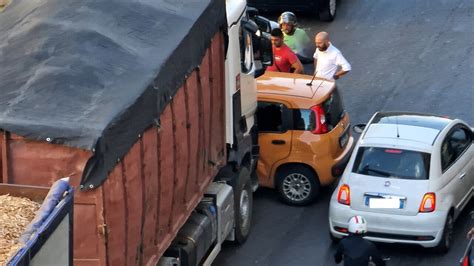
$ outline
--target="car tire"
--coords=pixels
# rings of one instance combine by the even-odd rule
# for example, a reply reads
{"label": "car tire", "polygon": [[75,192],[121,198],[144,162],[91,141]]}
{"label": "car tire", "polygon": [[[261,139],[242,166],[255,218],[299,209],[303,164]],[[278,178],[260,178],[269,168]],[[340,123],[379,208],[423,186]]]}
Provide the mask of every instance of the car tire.
{"label": "car tire", "polygon": [[336,16],[337,4],[337,0],[323,0],[319,1],[319,11],[318,9],[320,20],[329,22],[334,20],[335,16]]}
{"label": "car tire", "polygon": [[235,232],[235,240],[238,244],[242,244],[246,241],[248,237],[250,232],[252,216],[253,204],[253,198],[252,183],[250,178],[250,174],[248,168],[242,167],[239,172],[233,174],[238,175],[231,179],[230,184],[233,188],[234,196],[234,210]]}
{"label": "car tire", "polygon": [[435,249],[439,252],[443,253],[443,254],[448,252],[452,244],[453,238],[453,233],[454,221],[453,216],[452,214],[448,214],[443,231],[443,234],[441,239],[439,243],[436,247]]}
{"label": "car tire", "polygon": [[302,165],[298,165],[290,167],[286,167],[282,169],[277,173],[276,182],[277,189],[279,193],[280,198],[284,203],[297,206],[303,206],[312,203],[316,198],[319,193],[320,187],[319,181],[313,171]]}

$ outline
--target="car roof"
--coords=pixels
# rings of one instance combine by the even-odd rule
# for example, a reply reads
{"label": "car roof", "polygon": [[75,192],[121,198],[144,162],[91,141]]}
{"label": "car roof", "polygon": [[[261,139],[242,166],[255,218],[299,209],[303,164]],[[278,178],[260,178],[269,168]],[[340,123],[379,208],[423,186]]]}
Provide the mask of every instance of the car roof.
{"label": "car roof", "polygon": [[444,129],[453,120],[446,117],[430,114],[419,113],[409,112],[378,112],[374,117],[371,122],[371,124],[387,124],[410,125],[415,126],[435,129],[440,131]]}
{"label": "car roof", "polygon": [[402,112],[384,112],[382,113],[377,113],[371,121],[363,137],[365,144],[372,143],[383,143],[388,144],[403,143],[404,146],[410,146],[416,148],[421,148],[425,149],[429,146],[432,146],[439,134],[452,120],[444,117],[426,114]]}
{"label": "car roof", "polygon": [[283,96],[287,98],[325,99],[332,91],[335,85],[335,83],[331,81],[319,78],[314,79],[311,86],[308,86],[307,83],[311,82],[312,76],[308,75],[268,71],[266,73],[257,79],[257,88],[259,94],[269,96],[274,95],[278,97]]}

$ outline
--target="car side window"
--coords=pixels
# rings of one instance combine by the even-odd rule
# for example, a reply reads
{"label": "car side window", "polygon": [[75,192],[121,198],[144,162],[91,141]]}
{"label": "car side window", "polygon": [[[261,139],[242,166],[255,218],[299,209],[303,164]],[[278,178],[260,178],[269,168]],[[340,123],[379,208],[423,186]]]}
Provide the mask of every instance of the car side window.
{"label": "car side window", "polygon": [[441,151],[441,163],[443,172],[451,166],[464,152],[468,148],[469,148],[472,143],[472,134],[470,134],[469,130],[463,127],[455,127],[446,137],[442,144]]}
{"label": "car side window", "polygon": [[286,131],[284,124],[284,112],[286,108],[283,103],[263,102],[258,102],[257,117],[258,129],[262,132],[282,132]]}
{"label": "car side window", "polygon": [[311,110],[303,109],[293,109],[293,125],[291,129],[294,130],[299,130],[310,131],[314,130],[315,126],[315,120],[313,112]]}

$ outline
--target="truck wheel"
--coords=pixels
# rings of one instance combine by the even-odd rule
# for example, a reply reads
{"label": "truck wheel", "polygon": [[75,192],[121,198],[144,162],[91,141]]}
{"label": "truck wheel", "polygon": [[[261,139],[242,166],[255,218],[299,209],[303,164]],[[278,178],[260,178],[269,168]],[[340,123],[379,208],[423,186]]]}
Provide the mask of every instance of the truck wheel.
{"label": "truck wheel", "polygon": [[253,198],[252,185],[249,170],[243,166],[238,173],[238,177],[233,178],[231,181],[231,186],[233,187],[234,195],[234,206],[235,228],[235,241],[240,244],[243,244],[247,239],[250,232],[253,204]]}
{"label": "truck wheel", "polygon": [[453,238],[453,230],[454,222],[452,214],[450,212],[447,217],[445,225],[443,230],[443,234],[441,239],[440,242],[436,248],[436,250],[442,253],[447,253],[449,250],[451,246]]}
{"label": "truck wheel", "polygon": [[323,0],[319,2],[319,14],[320,20],[329,22],[333,20],[336,14],[336,8],[337,8],[336,4],[336,0]]}
{"label": "truck wheel", "polygon": [[276,183],[279,194],[282,201],[288,204],[302,206],[312,203],[319,193],[319,187],[320,189],[319,181],[315,175],[312,171],[305,167],[300,165],[289,167],[284,168],[277,173],[277,178]]}

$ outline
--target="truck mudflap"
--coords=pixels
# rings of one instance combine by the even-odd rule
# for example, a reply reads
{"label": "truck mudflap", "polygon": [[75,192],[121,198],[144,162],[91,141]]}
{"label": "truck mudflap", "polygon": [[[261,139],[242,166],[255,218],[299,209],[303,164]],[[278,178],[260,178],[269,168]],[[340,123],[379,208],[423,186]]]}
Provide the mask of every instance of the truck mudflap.
{"label": "truck mudflap", "polygon": [[[24,245],[16,252],[6,264],[7,266],[26,265],[73,265],[73,249],[72,245],[73,223],[73,191],[68,182],[68,178],[64,178],[55,182],[50,189],[43,202],[34,219],[27,227],[24,232],[20,237],[20,243]],[[14,196],[15,192],[11,192],[10,188],[14,187],[18,192],[16,196],[24,196],[28,197],[28,193],[22,192],[22,188],[27,186],[11,185],[1,185]],[[28,187],[23,191],[32,191],[36,187]]]}

